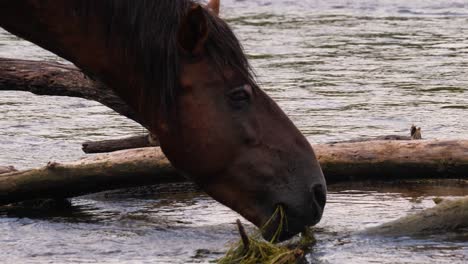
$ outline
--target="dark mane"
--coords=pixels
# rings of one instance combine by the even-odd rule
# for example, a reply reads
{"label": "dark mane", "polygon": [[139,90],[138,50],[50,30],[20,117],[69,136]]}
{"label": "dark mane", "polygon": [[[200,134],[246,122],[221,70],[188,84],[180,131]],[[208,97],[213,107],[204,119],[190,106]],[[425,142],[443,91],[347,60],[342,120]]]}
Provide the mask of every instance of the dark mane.
{"label": "dark mane", "polygon": [[[141,111],[161,111],[164,115],[170,112],[178,94],[179,88],[180,56],[177,41],[177,35],[180,24],[184,16],[194,2],[189,0],[140,0],[136,1],[126,0],[81,0],[77,5],[77,15],[97,15],[107,30],[106,38],[108,42],[118,39],[122,48],[122,55],[133,61],[135,67],[143,73],[146,85],[137,91],[139,97],[138,101],[141,108],[134,110]],[[228,25],[205,9],[205,16],[208,21],[209,35],[205,47],[206,54],[219,71],[227,66],[237,70],[253,83],[253,74],[242,47],[238,40]],[[90,23],[89,27],[94,26]]]}

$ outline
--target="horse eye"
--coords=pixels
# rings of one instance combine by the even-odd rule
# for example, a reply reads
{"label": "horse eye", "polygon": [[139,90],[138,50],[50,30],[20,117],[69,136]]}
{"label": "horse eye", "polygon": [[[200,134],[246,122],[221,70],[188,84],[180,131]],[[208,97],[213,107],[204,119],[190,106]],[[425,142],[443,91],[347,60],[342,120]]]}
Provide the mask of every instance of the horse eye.
{"label": "horse eye", "polygon": [[243,90],[238,90],[240,91],[236,91],[230,94],[230,99],[236,101],[241,101],[248,100],[249,98],[249,96],[247,92]]}
{"label": "horse eye", "polygon": [[233,101],[238,101],[238,102],[242,101],[246,101],[250,99],[250,95],[246,90],[246,85],[243,86],[235,88],[229,92],[229,98]]}

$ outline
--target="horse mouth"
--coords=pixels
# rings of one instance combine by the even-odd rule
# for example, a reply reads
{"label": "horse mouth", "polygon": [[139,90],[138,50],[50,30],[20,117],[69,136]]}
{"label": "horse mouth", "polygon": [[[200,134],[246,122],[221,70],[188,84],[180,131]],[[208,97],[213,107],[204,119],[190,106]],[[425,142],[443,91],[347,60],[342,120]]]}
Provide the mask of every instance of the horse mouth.
{"label": "horse mouth", "polygon": [[277,206],[277,208],[282,207],[283,213],[276,213],[277,209],[273,215],[262,228],[262,235],[267,241],[274,242],[279,242],[287,240],[304,231],[308,228],[317,224],[321,219],[323,211],[323,207],[317,203],[313,203],[312,207],[308,208],[307,212],[302,212],[298,210],[291,209],[286,206],[282,205]]}
{"label": "horse mouth", "polygon": [[305,229],[305,225],[299,225],[295,224],[291,225],[291,221],[293,223],[297,222],[296,219],[286,215],[287,210],[284,210],[284,215],[278,214],[274,214],[267,222],[262,228],[262,234],[265,239],[266,240],[274,243],[290,239],[295,235],[301,232]]}

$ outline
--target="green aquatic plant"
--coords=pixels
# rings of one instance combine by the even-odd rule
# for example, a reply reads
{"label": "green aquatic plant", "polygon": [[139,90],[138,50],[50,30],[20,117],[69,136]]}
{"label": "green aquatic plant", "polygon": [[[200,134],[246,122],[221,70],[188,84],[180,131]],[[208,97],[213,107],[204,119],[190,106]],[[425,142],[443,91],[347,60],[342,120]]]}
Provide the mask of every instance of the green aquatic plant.
{"label": "green aquatic plant", "polygon": [[[218,260],[218,264],[254,264],[258,263],[273,264],[288,264],[296,263],[298,259],[302,258],[304,254],[303,248],[310,245],[313,241],[311,238],[310,233],[306,232],[301,234],[301,239],[298,244],[292,248],[284,244],[277,244],[280,235],[283,229],[287,225],[284,208],[282,206],[278,206],[272,216],[261,229],[248,236],[239,220],[237,222],[241,239],[237,242],[229,249],[224,257]],[[264,240],[261,235],[261,231],[270,226],[276,219],[278,219],[278,226],[270,241]]]}

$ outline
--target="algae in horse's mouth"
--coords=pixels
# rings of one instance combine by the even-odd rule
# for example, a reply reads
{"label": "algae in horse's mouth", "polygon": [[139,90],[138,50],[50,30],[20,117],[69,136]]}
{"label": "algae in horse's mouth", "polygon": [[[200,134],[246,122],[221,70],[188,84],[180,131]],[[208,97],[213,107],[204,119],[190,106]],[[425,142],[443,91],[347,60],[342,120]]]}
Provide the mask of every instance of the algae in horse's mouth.
{"label": "algae in horse's mouth", "polygon": [[[310,246],[315,241],[309,232],[303,232],[300,240],[298,244],[292,247],[285,244],[276,244],[281,233],[286,220],[284,208],[282,206],[278,206],[272,216],[261,229],[249,236],[246,235],[239,220],[238,221],[239,229],[242,239],[236,243],[229,249],[224,257],[218,260],[218,264],[254,264],[258,263],[275,264],[284,264],[295,263],[304,256],[304,249]],[[261,235],[261,231],[271,224],[279,215],[279,222],[278,227],[270,241],[265,241]]]}

